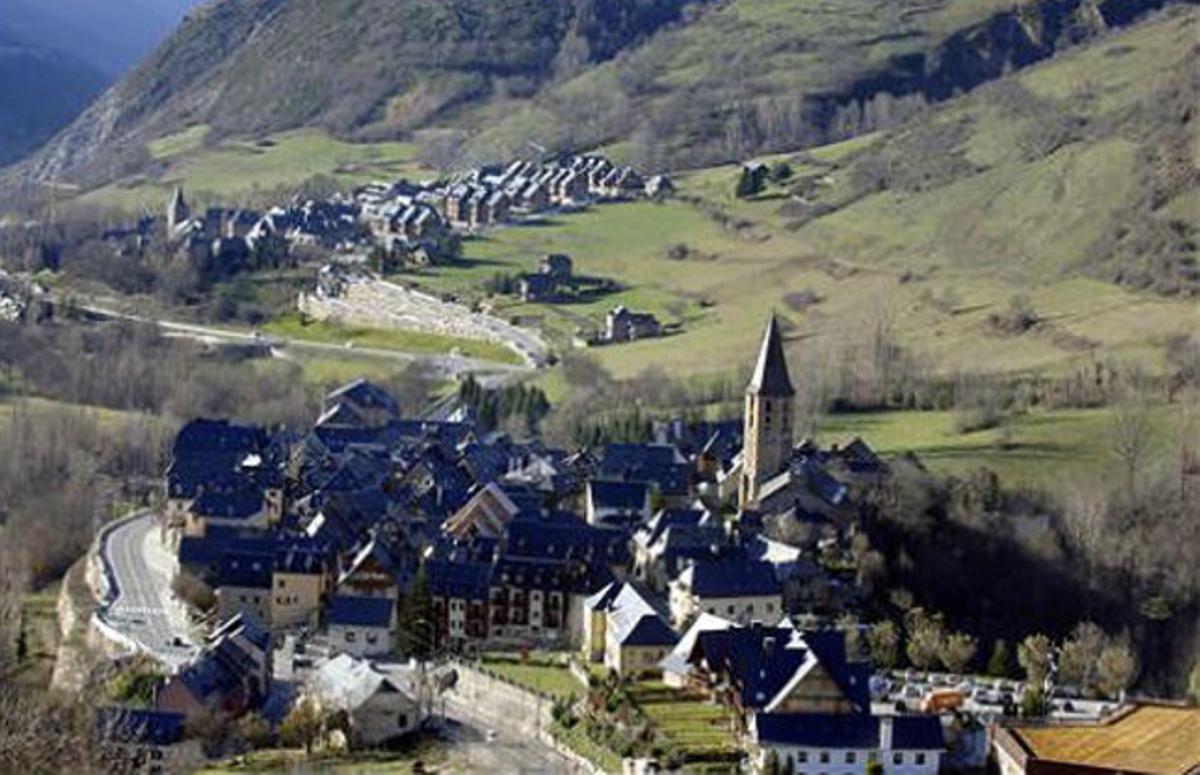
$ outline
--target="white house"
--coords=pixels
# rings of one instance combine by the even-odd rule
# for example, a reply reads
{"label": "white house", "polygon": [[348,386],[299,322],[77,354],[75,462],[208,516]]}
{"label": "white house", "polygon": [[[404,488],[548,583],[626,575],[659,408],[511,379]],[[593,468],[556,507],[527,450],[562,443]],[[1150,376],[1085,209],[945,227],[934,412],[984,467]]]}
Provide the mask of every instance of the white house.
{"label": "white house", "polygon": [[937,716],[874,716],[867,714],[793,714],[759,713],[751,718],[752,732],[757,744],[756,765],[761,769],[772,754],[786,771],[801,775],[866,775],[869,763],[882,763],[884,775],[937,775],[945,748],[940,721]]}
{"label": "white house", "polygon": [[330,644],[337,652],[359,657],[387,655],[393,651],[394,644],[392,635],[396,622],[396,602],[388,597],[365,597],[338,595],[331,600],[327,609],[327,626]]}
{"label": "white house", "polygon": [[374,746],[417,730],[424,719],[416,691],[398,674],[380,672],[368,662],[343,654],[327,662],[312,674],[307,689],[308,693],[324,711],[344,710],[349,717],[353,744],[359,746]]}
{"label": "white house", "polygon": [[686,568],[670,585],[670,606],[672,627],[681,628],[703,612],[741,624],[778,621],[783,612],[782,590],[772,565],[764,561],[697,561]]}

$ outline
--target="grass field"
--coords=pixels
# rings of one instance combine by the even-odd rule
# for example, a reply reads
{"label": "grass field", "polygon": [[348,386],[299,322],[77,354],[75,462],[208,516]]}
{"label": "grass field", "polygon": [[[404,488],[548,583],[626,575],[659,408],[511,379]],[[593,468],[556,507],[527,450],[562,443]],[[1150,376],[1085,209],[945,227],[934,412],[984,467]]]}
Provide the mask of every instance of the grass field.
{"label": "grass field", "polygon": [[[805,222],[799,221],[783,188],[747,201],[734,198],[738,165],[683,172],[676,177],[685,201],[600,206],[580,215],[558,216],[539,226],[503,229],[465,244],[467,263],[413,278],[434,289],[478,294],[481,282],[496,272],[528,271],[546,251],[569,252],[581,274],[612,278],[625,288],[618,294],[583,304],[527,306],[503,299],[503,311],[543,315],[550,333],[561,335],[581,324],[596,324],[606,309],[620,302],[684,325],[680,335],[596,351],[601,362],[623,377],[655,364],[676,375],[728,370],[748,360],[767,314],[774,309],[794,324],[788,338],[793,353],[830,358],[882,316],[890,320],[903,346],[942,373],[1055,371],[1088,360],[1111,358],[1161,369],[1163,343],[1173,335],[1200,329],[1200,306],[1191,300],[1129,290],[1082,274],[1111,223],[1138,207],[1142,148],[1133,131],[1104,130],[1044,153],[1029,148],[1055,128],[1044,124],[1047,115],[1081,114],[1098,127],[1119,127],[1148,108],[1137,103],[1146,89],[1162,84],[1189,59],[1196,13],[1157,19],[1023,72],[1012,83],[1031,94],[1032,105],[1010,105],[979,92],[943,105],[913,127],[767,160],[790,159],[797,178],[817,179],[811,202],[827,210]],[[971,169],[934,182],[865,194],[856,191],[849,162],[856,153],[881,148],[910,159],[925,135],[934,149],[916,163],[937,169],[938,157],[961,154]],[[1001,335],[988,320],[1020,294],[1027,296],[1044,323],[1022,336]],[[729,11],[745,24],[783,24],[777,17],[812,11],[768,2],[741,2]],[[1200,197],[1180,195],[1163,212],[1184,222],[1200,222]],[[787,295],[809,289],[820,301],[802,310],[791,307]],[[671,78],[688,78],[687,55],[680,53]],[[925,10],[953,26],[956,7]],[[667,257],[676,244],[690,248],[687,261]]]}
{"label": "grass field", "polygon": [[607,747],[597,744],[589,738],[580,723],[569,729],[556,722],[550,729],[555,738],[579,755],[591,762],[606,773],[622,773],[622,758]]}
{"label": "grass field", "polygon": [[485,655],[483,662],[484,668],[523,687],[558,698],[580,697],[584,694],[585,688],[570,671],[565,664],[549,663],[541,659],[534,659],[525,664],[518,658],[507,655]]}
{"label": "grass field", "polygon": [[737,751],[738,746],[731,730],[731,718],[728,710],[657,682],[646,682],[635,685],[631,691],[633,700],[662,735],[662,742],[677,750],[690,762],[724,760]]}
{"label": "grass field", "polygon": [[419,177],[422,173],[415,161],[416,149],[408,143],[352,143],[336,139],[319,130],[298,130],[256,139],[226,141],[214,147],[204,147],[205,128],[201,125],[152,141],[147,148],[151,156],[167,165],[164,170],[149,177],[140,177],[106,186],[81,196],[80,202],[133,211],[148,209],[156,212],[164,208],[172,188],[183,185],[193,200],[219,200],[224,204],[261,196],[281,187],[299,185],[317,176],[327,176],[346,186],[381,178],[390,179],[407,175]]}
{"label": "grass field", "polygon": [[43,690],[49,687],[57,656],[59,629],[56,606],[60,587],[56,583],[26,595],[22,605],[21,630],[26,652],[15,671],[4,677],[4,682],[31,689]]}
{"label": "grass field", "polygon": [[[266,334],[319,343],[344,344],[351,343],[356,346],[422,354],[448,354],[455,350],[464,356],[517,365],[521,363],[520,357],[507,347],[496,343],[443,336],[419,332],[379,329],[342,325],[328,322],[303,320],[298,313],[278,317],[262,326],[261,330]],[[325,368],[339,368],[329,365],[331,358]]]}
{"label": "grass field", "polygon": [[373,751],[338,756],[318,754],[306,758],[302,750],[280,749],[268,749],[254,752],[198,771],[198,775],[232,775],[236,773],[320,773],[324,775],[402,775],[413,772],[414,764],[419,760],[429,771],[448,772],[466,772],[463,763],[455,760],[441,743],[431,740],[422,740],[395,752]]}
{"label": "grass field", "polygon": [[[1105,409],[1037,411],[1015,417],[999,428],[965,434],[954,431],[954,412],[895,412],[829,415],[820,422],[818,435],[823,443],[843,443],[859,435],[878,451],[890,455],[914,451],[932,471],[947,474],[964,474],[983,467],[996,471],[1007,484],[1050,487],[1073,481],[1090,482],[1100,476],[1118,474],[1118,461],[1111,451],[1115,439],[1112,410]],[[1178,447],[1180,426],[1178,408],[1162,406],[1154,410],[1151,421],[1153,443],[1145,458],[1147,472],[1154,468],[1155,461]]]}

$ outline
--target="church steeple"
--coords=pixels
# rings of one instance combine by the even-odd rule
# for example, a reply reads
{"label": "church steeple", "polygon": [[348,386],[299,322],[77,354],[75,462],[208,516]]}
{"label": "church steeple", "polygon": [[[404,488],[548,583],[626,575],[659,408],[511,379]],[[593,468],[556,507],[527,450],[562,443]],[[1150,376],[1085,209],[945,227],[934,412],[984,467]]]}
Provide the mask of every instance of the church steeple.
{"label": "church steeple", "polygon": [[776,317],[772,315],[769,321],[764,335],[756,368],[746,391],[769,397],[784,398],[794,397],[795,393],[790,377],[782,343],[782,338]]}
{"label": "church steeple", "polygon": [[766,327],[755,370],[746,391],[744,426],[743,468],[739,494],[739,504],[743,509],[757,505],[762,484],[786,469],[789,463],[793,441],[793,402],[796,392],[791,380],[777,320],[773,314]]}
{"label": "church steeple", "polygon": [[168,235],[173,237],[178,230],[190,217],[190,209],[184,197],[182,187],[176,187],[167,208],[167,225]]}

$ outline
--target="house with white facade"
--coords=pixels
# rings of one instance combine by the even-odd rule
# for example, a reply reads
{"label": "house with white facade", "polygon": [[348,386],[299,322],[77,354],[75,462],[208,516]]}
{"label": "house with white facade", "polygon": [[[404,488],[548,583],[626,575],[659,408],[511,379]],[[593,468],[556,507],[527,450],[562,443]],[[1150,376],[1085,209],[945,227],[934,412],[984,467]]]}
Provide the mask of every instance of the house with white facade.
{"label": "house with white facade", "polygon": [[350,720],[352,746],[367,747],[379,745],[417,730],[425,718],[416,689],[401,673],[383,672],[367,661],[343,654],[327,662],[315,671],[309,680],[305,691],[319,706],[322,711],[344,711]]}
{"label": "house with white facade", "polygon": [[332,598],[326,610],[327,630],[331,647],[341,653],[358,657],[383,656],[391,653],[394,648],[393,631],[396,624],[396,602],[388,597],[363,597],[340,595]]}
{"label": "house with white facade", "polygon": [[690,564],[670,585],[671,625],[679,629],[703,612],[722,617],[739,624],[778,621],[783,613],[782,589],[772,565],[764,561],[701,560]]}

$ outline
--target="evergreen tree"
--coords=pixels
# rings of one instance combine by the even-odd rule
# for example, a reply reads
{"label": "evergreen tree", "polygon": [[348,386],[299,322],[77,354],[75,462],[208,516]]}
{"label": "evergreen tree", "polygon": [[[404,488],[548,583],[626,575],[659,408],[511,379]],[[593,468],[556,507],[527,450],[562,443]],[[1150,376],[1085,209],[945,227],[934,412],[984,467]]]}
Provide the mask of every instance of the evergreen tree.
{"label": "evergreen tree", "polygon": [[1010,676],[1012,671],[1011,662],[1011,658],[1006,641],[1003,639],[998,639],[995,643],[987,665],[987,671],[989,675],[996,677],[1006,677]]}
{"label": "evergreen tree", "polygon": [[427,568],[423,563],[414,577],[411,590],[401,603],[399,608],[398,617],[401,644],[406,648],[408,655],[419,660],[429,659],[436,647],[436,623]]}

